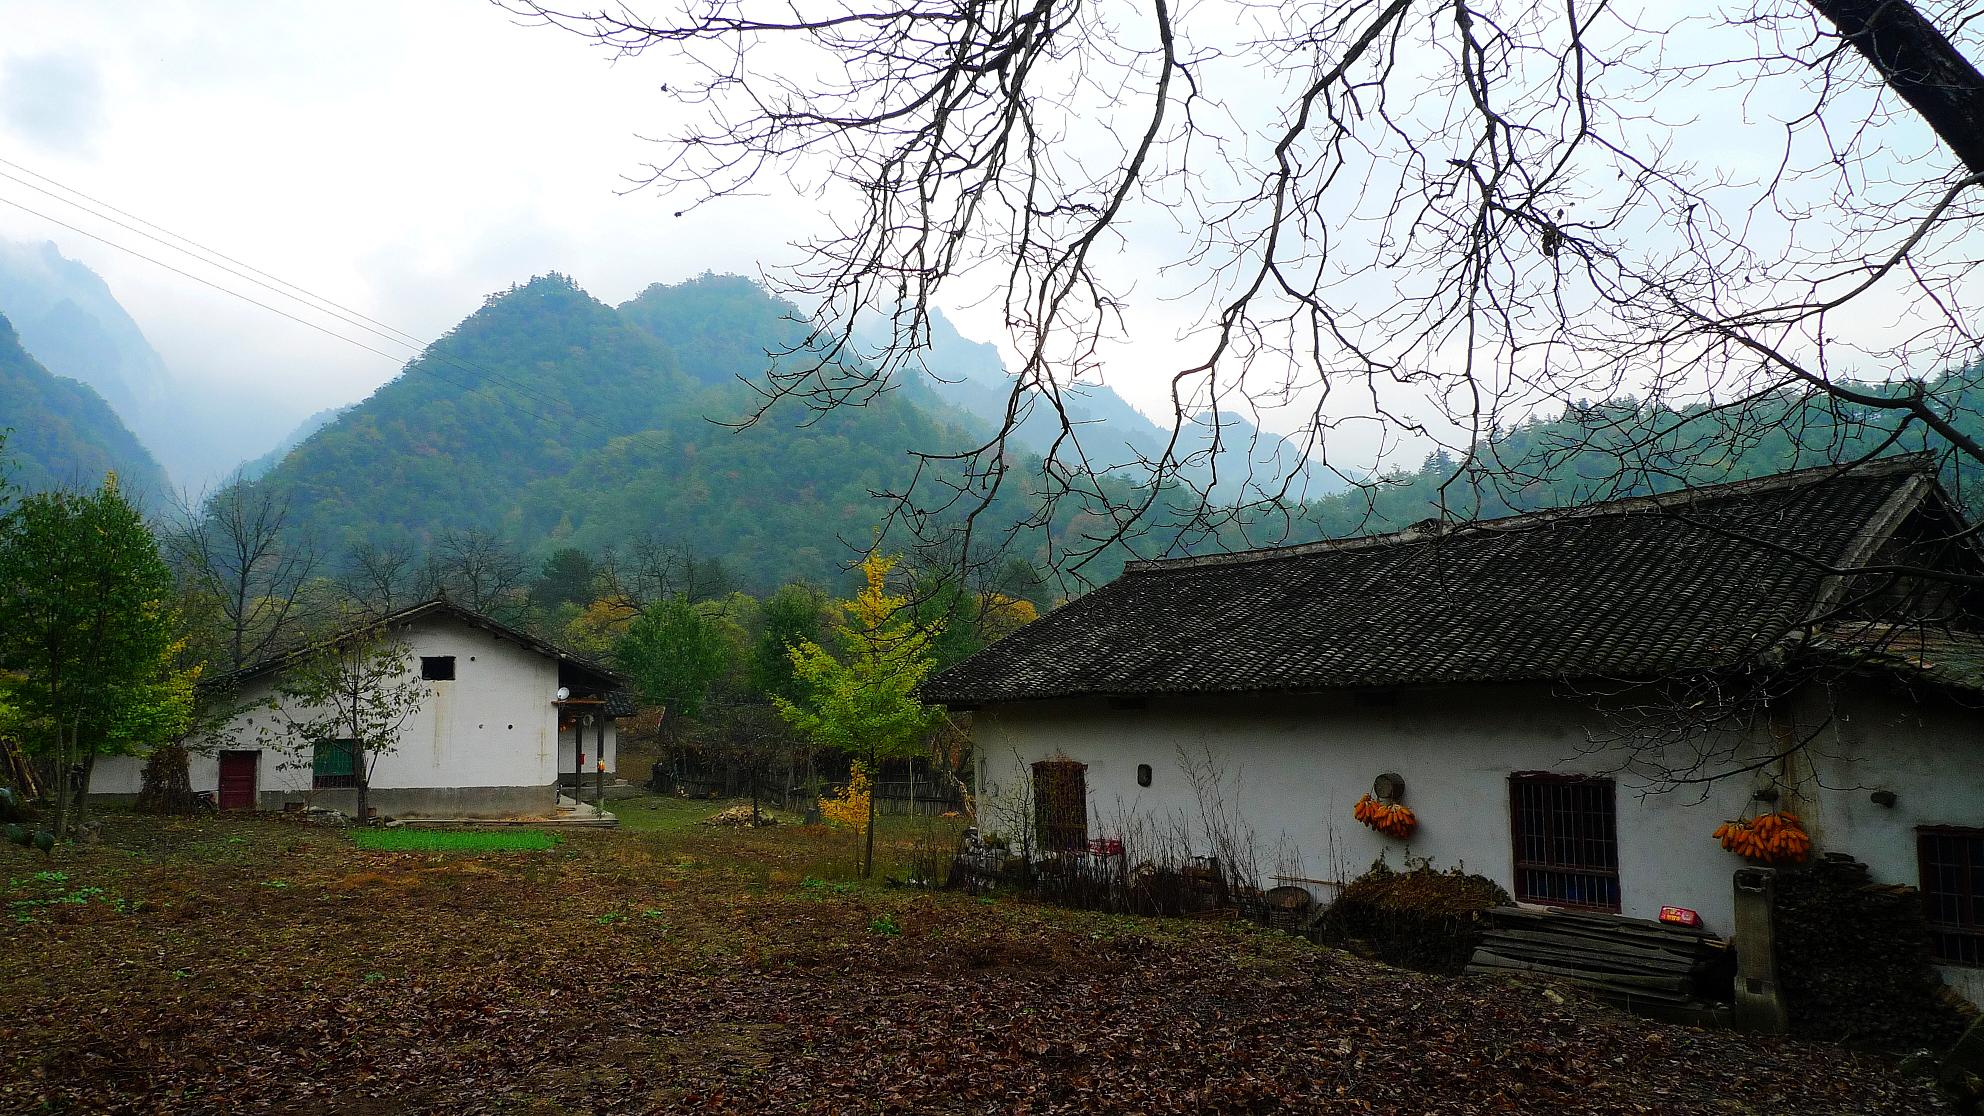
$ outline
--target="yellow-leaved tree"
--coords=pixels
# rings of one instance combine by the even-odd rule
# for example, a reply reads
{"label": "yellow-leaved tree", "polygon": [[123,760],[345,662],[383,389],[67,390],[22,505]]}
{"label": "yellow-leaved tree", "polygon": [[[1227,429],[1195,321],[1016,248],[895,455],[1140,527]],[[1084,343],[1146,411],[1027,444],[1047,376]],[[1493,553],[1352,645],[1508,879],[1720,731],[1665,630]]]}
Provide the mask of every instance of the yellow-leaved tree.
{"label": "yellow-leaved tree", "polygon": [[[889,593],[886,579],[900,559],[871,552],[863,561],[864,586],[854,599],[838,603],[844,616],[836,635],[842,653],[838,657],[811,640],[790,648],[795,678],[804,694],[800,700],[772,698],[783,718],[815,743],[861,760],[867,778],[877,771],[882,760],[914,757],[930,729],[942,720],[942,710],[919,702],[914,692],[934,666],[932,643],[942,624],[918,624],[906,597]],[[869,794],[861,862],[862,876],[873,875],[874,802]]]}

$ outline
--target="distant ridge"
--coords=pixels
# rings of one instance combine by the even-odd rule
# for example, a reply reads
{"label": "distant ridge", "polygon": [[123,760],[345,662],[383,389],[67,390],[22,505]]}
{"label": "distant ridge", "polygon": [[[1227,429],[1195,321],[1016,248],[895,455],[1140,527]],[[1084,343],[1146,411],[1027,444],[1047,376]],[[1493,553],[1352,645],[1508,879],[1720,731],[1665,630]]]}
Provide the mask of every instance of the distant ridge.
{"label": "distant ridge", "polygon": [[9,431],[1,464],[12,483],[24,491],[37,492],[65,486],[94,487],[108,471],[117,471],[123,489],[144,505],[168,499],[172,491],[163,470],[91,386],[52,374],[24,350],[11,321],[0,315],[0,431]]}

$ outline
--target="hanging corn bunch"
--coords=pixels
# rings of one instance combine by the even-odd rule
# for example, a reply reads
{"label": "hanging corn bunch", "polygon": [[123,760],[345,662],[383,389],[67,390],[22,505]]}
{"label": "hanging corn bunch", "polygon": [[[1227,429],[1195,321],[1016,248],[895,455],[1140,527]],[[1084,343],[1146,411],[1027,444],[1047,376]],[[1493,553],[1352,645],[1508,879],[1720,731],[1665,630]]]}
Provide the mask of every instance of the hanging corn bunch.
{"label": "hanging corn bunch", "polygon": [[1770,865],[1804,863],[1810,856],[1812,842],[1797,816],[1786,813],[1766,813],[1748,821],[1725,822],[1714,831],[1714,836],[1724,848],[1754,862]]}
{"label": "hanging corn bunch", "polygon": [[1410,809],[1400,804],[1382,803],[1367,793],[1353,806],[1353,818],[1373,829],[1395,838],[1406,839],[1415,831],[1417,823],[1416,817]]}

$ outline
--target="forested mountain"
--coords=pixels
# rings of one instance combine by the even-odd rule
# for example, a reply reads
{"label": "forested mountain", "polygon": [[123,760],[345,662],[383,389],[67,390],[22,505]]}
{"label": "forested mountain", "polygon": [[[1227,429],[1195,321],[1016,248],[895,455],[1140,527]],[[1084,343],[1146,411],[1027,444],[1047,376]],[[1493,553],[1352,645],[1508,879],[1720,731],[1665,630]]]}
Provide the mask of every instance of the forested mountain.
{"label": "forested mountain", "polygon": [[551,274],[494,296],[389,383],[303,442],[259,482],[291,491],[301,522],[334,548],[403,538],[421,547],[449,529],[488,529],[528,554],[570,545],[599,553],[643,534],[716,557],[749,583],[768,586],[795,576],[832,577],[869,539],[882,512],[872,494],[907,483],[913,464],[906,450],[960,444],[963,436],[893,392],[866,406],[821,415],[784,407],[743,430],[711,421],[743,418],[757,398],[736,379],[761,375],[766,354],[804,340],[786,307],[745,280],[718,276],[648,290],[618,309],[601,304],[564,277]]}
{"label": "forested mountain", "polygon": [[324,408],[307,417],[269,451],[241,465],[235,479],[250,480],[259,479],[281,462],[290,452],[311,436],[328,425],[351,407],[347,404]]}
{"label": "forested mountain", "polygon": [[[1936,452],[1955,462],[1942,479],[1973,517],[1984,516],[1984,474],[1966,458],[1948,453],[1949,443],[1917,423],[1895,436],[1901,412],[1883,408],[1845,406],[1830,399],[1787,393],[1755,404],[1738,418],[1699,408],[1678,412],[1623,399],[1568,408],[1557,417],[1517,425],[1482,442],[1466,462],[1438,452],[1413,471],[1394,471],[1369,487],[1311,503],[1302,514],[1306,529],[1317,536],[1339,537],[1400,529],[1430,518],[1464,521],[1737,480],[1857,459],[1875,453]],[[1984,365],[1945,374],[1923,385],[1946,419],[1965,437],[1984,441]],[[1868,391],[1901,393],[1914,384],[1866,385]]]}
{"label": "forested mountain", "polygon": [[106,403],[89,385],[52,374],[24,350],[10,321],[0,315],[0,431],[9,431],[0,465],[14,484],[29,492],[65,485],[92,486],[100,483],[106,471],[116,471],[126,492],[143,504],[162,499],[171,493],[163,471]]}
{"label": "forested mountain", "polygon": [[[371,397],[311,435],[257,482],[290,492],[299,520],[334,554],[355,544],[405,541],[419,552],[450,531],[489,531],[534,561],[563,546],[601,555],[643,536],[722,563],[747,587],[764,590],[791,578],[833,579],[865,545],[890,509],[876,494],[903,491],[917,468],[910,451],[963,447],[983,431],[966,395],[929,382],[823,413],[784,403],[751,425],[725,425],[752,414],[769,351],[811,364],[823,358],[793,310],[744,278],[717,275],[650,289],[612,308],[555,273],[498,293]],[[1777,471],[1870,448],[1886,428],[1887,415],[1840,412],[1786,397],[1775,415],[1749,416],[1775,428],[1769,437],[1738,440],[1718,434],[1705,416],[1648,410],[1628,401],[1574,408],[1559,417],[1499,432],[1479,448],[1472,471],[1441,491],[1457,464],[1437,455],[1417,471],[1392,473],[1376,485],[1219,526],[1215,536],[1179,534],[1190,515],[1160,506],[1136,556],[1295,542],[1403,527],[1435,515],[1464,520]],[[1017,556],[1044,564],[1048,543],[1107,537],[1107,521],[1068,500],[1045,529],[1027,528],[1015,541]],[[961,372],[941,378],[982,388],[1003,371],[994,353],[954,337],[935,354]],[[978,528],[983,541],[1032,513],[1024,462]],[[1090,582],[1108,579],[1131,553],[1119,547],[1083,572]],[[1973,382],[1950,382],[1959,409],[1984,402]],[[1649,470],[1621,476],[1621,459],[1650,461]],[[1103,482],[1127,496],[1125,476]]]}

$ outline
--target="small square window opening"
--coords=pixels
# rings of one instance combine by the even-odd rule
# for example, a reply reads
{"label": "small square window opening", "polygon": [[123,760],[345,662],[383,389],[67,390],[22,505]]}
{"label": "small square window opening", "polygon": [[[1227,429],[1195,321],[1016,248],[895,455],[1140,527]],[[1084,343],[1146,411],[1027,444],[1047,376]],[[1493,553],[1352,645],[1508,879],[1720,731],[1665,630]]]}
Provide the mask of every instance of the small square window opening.
{"label": "small square window opening", "polygon": [[421,656],[421,679],[432,681],[456,679],[456,656]]}

